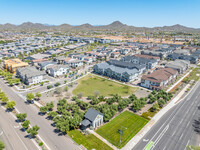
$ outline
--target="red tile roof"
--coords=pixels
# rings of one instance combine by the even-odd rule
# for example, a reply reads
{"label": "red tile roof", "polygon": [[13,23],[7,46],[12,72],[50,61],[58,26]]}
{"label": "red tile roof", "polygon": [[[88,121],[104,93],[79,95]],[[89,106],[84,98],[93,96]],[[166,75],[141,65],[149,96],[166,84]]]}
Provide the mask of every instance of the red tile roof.
{"label": "red tile roof", "polygon": [[173,75],[177,74],[177,71],[173,69],[169,68],[159,68],[159,69],[150,74],[146,75],[144,75],[143,74],[142,79],[147,80],[154,82],[161,83],[162,81],[166,81],[167,80]]}

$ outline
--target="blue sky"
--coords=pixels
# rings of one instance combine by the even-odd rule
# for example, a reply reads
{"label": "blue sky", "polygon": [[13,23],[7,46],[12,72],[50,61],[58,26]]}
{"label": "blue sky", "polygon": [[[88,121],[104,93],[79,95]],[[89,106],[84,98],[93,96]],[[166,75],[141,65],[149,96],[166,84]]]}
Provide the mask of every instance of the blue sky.
{"label": "blue sky", "polygon": [[76,25],[87,23],[94,25],[101,25],[108,24],[114,21],[118,20],[125,24],[137,26],[143,26],[150,27],[167,25],[180,24],[187,26],[192,27],[200,28],[200,0],[0,0],[0,24],[11,23],[16,24],[20,24],[28,21],[36,23],[42,23],[53,24],[57,25],[65,23]]}

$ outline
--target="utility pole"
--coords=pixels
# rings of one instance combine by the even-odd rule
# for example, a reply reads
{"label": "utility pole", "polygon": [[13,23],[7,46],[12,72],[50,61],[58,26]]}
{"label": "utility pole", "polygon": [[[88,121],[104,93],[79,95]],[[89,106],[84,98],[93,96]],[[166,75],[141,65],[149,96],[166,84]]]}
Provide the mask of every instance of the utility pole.
{"label": "utility pole", "polygon": [[123,135],[123,129],[120,129],[123,128],[126,130],[127,128],[123,126],[120,127],[122,128],[118,129],[118,131],[120,135],[120,139],[119,143],[120,141],[120,147],[121,145],[121,135]]}

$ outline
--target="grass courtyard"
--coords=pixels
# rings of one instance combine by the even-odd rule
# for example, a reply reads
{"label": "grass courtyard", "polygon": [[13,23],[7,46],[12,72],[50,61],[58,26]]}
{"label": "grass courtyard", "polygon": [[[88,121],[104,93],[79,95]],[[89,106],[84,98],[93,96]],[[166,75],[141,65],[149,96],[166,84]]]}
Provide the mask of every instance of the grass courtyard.
{"label": "grass courtyard", "polygon": [[139,89],[136,87],[132,87],[125,85],[109,80],[108,80],[104,78],[99,77],[95,75],[90,74],[82,78],[78,81],[78,86],[73,90],[73,94],[76,95],[80,93],[82,93],[84,97],[90,96],[94,95],[95,91],[97,92],[98,91],[100,95],[109,96],[110,96],[113,94],[118,94],[122,96],[126,96],[131,95],[131,94],[136,92]]}
{"label": "grass courtyard", "polygon": [[[96,132],[107,140],[111,143],[119,148],[121,148],[124,146],[148,123],[148,120],[145,119],[135,114],[128,111],[125,111],[108,123],[96,130]],[[120,143],[120,135],[118,131],[120,128],[123,132],[123,134],[121,137],[121,146]]]}
{"label": "grass courtyard", "polygon": [[67,133],[76,143],[80,145],[81,144],[86,148],[89,150],[95,149],[98,150],[112,150],[112,148],[110,147],[95,136],[92,134],[88,135],[84,135],[80,132],[77,130],[73,130],[71,131],[70,131]]}

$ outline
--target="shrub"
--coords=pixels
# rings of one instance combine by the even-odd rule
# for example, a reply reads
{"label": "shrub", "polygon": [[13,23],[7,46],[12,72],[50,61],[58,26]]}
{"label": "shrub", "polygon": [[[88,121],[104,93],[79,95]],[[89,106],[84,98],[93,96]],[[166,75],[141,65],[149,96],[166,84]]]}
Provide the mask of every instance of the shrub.
{"label": "shrub", "polygon": [[39,146],[43,146],[43,142],[41,142],[40,141]]}
{"label": "shrub", "polygon": [[44,82],[41,82],[40,85],[43,86],[44,84]]}
{"label": "shrub", "polygon": [[78,93],[77,96],[80,100],[81,97],[82,99],[83,93]]}

